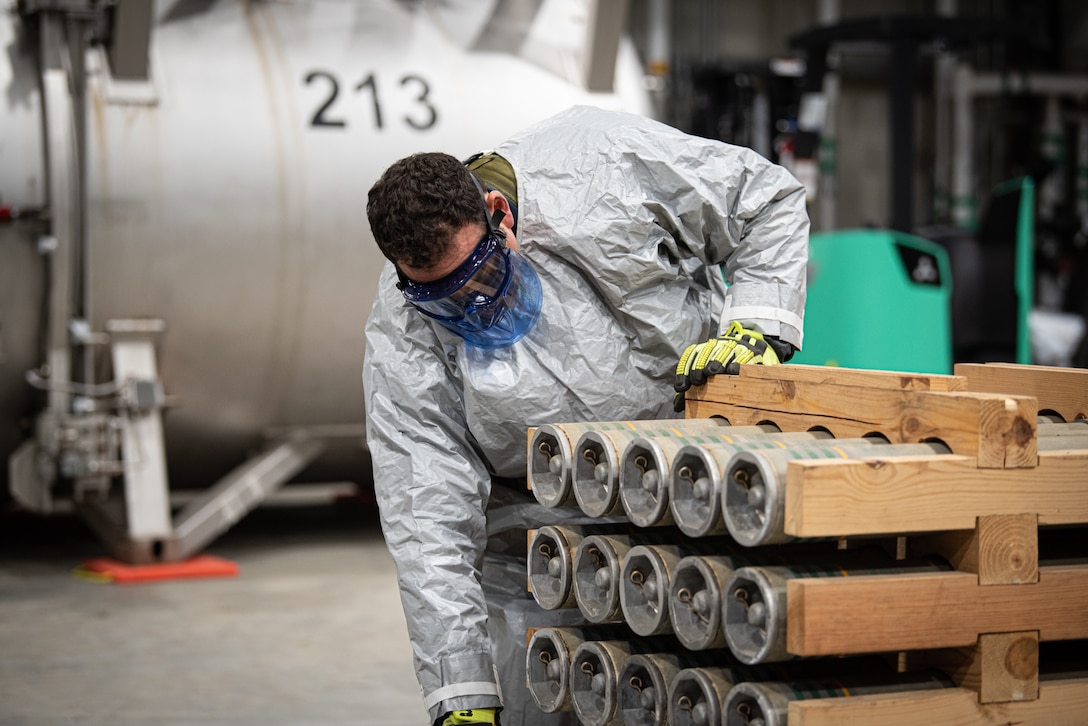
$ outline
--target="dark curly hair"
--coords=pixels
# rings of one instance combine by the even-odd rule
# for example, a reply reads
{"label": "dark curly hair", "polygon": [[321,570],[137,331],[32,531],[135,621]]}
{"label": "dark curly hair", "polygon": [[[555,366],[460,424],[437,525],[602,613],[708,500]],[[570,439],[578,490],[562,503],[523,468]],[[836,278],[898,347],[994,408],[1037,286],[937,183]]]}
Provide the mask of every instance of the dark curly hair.
{"label": "dark curly hair", "polygon": [[445,153],[429,152],[411,155],[392,164],[370,190],[368,195],[367,214],[374,238],[385,257],[395,263],[417,268],[428,268],[437,263],[447,248],[454,234],[466,225],[478,224],[482,235],[485,225],[485,211],[479,189],[473,179],[472,174],[457,158]]}

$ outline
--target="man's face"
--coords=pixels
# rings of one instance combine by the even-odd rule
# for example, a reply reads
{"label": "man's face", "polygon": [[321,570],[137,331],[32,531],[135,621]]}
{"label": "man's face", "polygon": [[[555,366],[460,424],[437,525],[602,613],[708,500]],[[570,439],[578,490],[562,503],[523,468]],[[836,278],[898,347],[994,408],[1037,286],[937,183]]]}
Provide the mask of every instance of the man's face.
{"label": "man's face", "polygon": [[497,230],[491,222],[467,224],[453,235],[446,251],[435,264],[424,268],[407,266],[397,267],[400,278],[398,285],[407,302],[421,313],[461,336],[470,345],[483,348],[502,348],[517,342],[532,328],[539,316],[542,305],[542,288],[539,277],[529,262],[520,256],[512,228],[510,208],[500,193],[493,192],[487,196],[489,217],[496,209],[504,213]]}
{"label": "man's face", "polygon": [[435,281],[448,275],[461,266],[479,243],[484,232],[484,225],[466,225],[453,236],[451,243],[443,256],[433,266],[422,268],[399,264],[400,269],[409,278],[417,282],[426,283]]}
{"label": "man's face", "polygon": [[[433,282],[451,273],[463,264],[479,243],[486,231],[484,224],[468,224],[455,234],[443,258],[434,265],[426,268],[419,268],[397,263],[400,270],[410,279],[422,283]],[[512,226],[513,218],[509,204],[503,195],[496,191],[490,191],[485,198],[488,214],[492,213],[498,208],[506,213],[499,226],[506,232],[506,246],[517,251],[518,245]]]}

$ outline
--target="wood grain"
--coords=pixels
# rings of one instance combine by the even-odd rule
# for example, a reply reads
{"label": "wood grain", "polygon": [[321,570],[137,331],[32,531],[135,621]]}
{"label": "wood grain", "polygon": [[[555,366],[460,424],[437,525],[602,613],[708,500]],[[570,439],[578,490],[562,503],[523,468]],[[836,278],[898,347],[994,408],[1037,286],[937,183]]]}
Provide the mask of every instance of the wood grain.
{"label": "wood grain", "polygon": [[963,688],[880,695],[790,702],[787,722],[792,726],[917,726],[921,723],[932,726],[1084,726],[1088,717],[1088,677],[1055,681],[1047,681],[1040,685],[1038,700],[1015,703],[979,704],[977,692]]}
{"label": "wood grain", "polygon": [[986,634],[980,635],[978,647],[980,652],[981,668],[980,703],[992,703],[1035,700],[1039,694],[1039,636],[1037,630],[1023,632]]}
{"label": "wood grain", "polygon": [[1013,514],[1009,515],[992,515],[980,517],[977,528],[979,539],[978,571],[980,585],[993,585],[1035,583],[1038,579],[1038,527],[1036,514]]}
{"label": "wood grain", "polygon": [[975,457],[980,467],[1012,468],[1033,467],[1037,461],[1037,400],[1031,397],[965,392],[942,392],[844,384],[856,372],[825,368],[828,380],[791,380],[781,371],[789,366],[763,368],[742,366],[740,375],[716,375],[705,385],[688,393],[687,416],[694,418],[724,416],[734,425],[749,425],[770,422],[789,432],[824,428],[840,439],[879,433],[895,444],[941,440],[956,454]]}
{"label": "wood grain", "polygon": [[930,532],[974,529],[977,516],[1037,513],[1039,525],[1088,523],[1088,451],[1043,451],[1038,456],[1039,465],[1033,469],[981,469],[970,456],[930,456],[880,460],[873,459],[809,460],[790,462],[787,469],[784,526],[786,533],[798,537],[815,537]]}
{"label": "wood grain", "polygon": [[982,364],[956,364],[954,368],[955,374],[966,378],[968,390],[976,392],[1003,393],[1036,397],[1040,412],[1052,411],[1060,415],[1067,421],[1088,417],[1088,370],[1072,368],[992,363]]}
{"label": "wood grain", "polygon": [[746,366],[741,369],[740,376],[753,379],[798,381],[816,383],[830,383],[842,385],[865,386],[893,390],[939,391],[948,392],[969,390],[967,380],[963,376],[864,369],[852,369],[824,366],[787,364],[779,366]]}
{"label": "wood grain", "polygon": [[950,571],[929,574],[799,579],[787,583],[787,649],[791,654],[808,656],[845,654],[969,646],[975,644],[980,634],[1039,630],[1040,641],[1088,638],[1088,565],[1055,565],[1041,567],[1037,584],[980,586],[976,574]]}

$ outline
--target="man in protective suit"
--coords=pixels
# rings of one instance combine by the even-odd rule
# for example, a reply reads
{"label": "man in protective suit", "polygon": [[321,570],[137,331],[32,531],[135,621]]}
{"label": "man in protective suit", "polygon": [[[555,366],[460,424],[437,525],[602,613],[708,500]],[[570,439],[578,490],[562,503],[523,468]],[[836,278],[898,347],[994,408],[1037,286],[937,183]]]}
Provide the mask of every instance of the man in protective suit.
{"label": "man in protective suit", "polygon": [[435,724],[497,723],[500,710],[504,725],[568,723],[573,717],[540,713],[525,687],[525,627],[557,624],[571,613],[543,611],[526,591],[524,550],[503,546],[502,531],[517,532],[524,544],[524,527],[571,521],[571,510],[542,508],[525,489],[527,429],[544,423],[669,418],[683,409],[684,390],[716,372],[735,372],[737,364],[785,362],[802,343],[808,232],[804,187],[787,172],[747,149],[688,135],[644,117],[578,106],[523,131],[494,150],[463,163],[442,153],[416,154],[393,164],[369,192],[368,216],[375,239],[387,259],[366,331],[367,349],[363,374],[368,438],[384,535],[397,567],[402,600],[425,706]]}

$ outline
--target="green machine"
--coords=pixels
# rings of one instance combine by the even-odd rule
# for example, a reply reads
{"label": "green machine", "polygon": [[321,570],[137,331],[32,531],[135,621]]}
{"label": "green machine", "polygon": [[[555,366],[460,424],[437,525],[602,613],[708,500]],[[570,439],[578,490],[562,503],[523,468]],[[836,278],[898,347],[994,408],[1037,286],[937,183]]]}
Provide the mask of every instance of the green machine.
{"label": "green machine", "polygon": [[857,229],[812,234],[810,238],[804,349],[793,357],[791,363],[852,368],[952,374],[951,273],[947,251],[938,243],[893,230]]}

